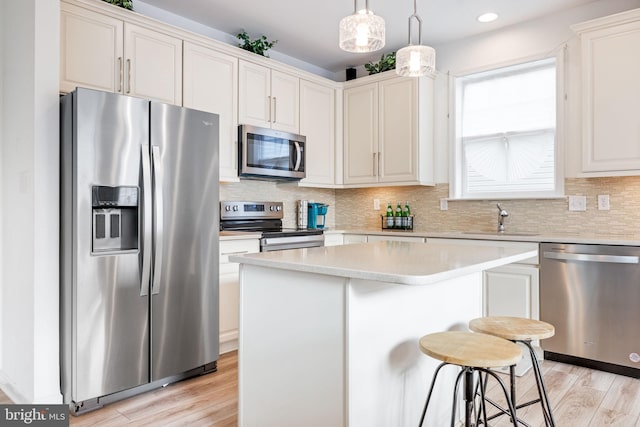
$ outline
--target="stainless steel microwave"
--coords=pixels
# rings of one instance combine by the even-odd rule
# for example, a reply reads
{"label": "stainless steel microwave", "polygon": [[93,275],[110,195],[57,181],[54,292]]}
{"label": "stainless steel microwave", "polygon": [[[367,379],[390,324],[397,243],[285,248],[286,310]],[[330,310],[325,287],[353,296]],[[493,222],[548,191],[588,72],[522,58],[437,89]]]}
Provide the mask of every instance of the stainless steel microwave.
{"label": "stainless steel microwave", "polygon": [[297,180],[305,178],[305,151],[306,137],[281,131],[247,125],[239,125],[238,164],[239,177],[285,180]]}

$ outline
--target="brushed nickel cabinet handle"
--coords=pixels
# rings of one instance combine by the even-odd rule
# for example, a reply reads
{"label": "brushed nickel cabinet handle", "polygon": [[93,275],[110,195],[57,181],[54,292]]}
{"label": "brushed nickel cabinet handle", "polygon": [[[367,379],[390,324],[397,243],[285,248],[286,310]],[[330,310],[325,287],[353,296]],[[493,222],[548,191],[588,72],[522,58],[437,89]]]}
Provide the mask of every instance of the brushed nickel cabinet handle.
{"label": "brushed nickel cabinet handle", "polygon": [[127,77],[127,89],[126,93],[129,94],[131,91],[131,60],[129,59],[127,59],[128,76]]}
{"label": "brushed nickel cabinet handle", "polygon": [[276,113],[277,101],[275,96],[271,98],[273,98],[273,123],[276,123]]}
{"label": "brushed nickel cabinet handle", "polygon": [[377,163],[376,159],[377,153],[374,152],[373,155],[373,165],[372,163],[373,171],[373,176],[376,176],[377,174],[376,163]]}
{"label": "brushed nickel cabinet handle", "polygon": [[119,84],[118,93],[122,93],[123,89],[123,66],[122,57],[118,57],[118,61],[119,79]]}
{"label": "brushed nickel cabinet handle", "polygon": [[271,123],[272,107],[271,100],[271,96],[267,96],[268,108],[268,122]]}

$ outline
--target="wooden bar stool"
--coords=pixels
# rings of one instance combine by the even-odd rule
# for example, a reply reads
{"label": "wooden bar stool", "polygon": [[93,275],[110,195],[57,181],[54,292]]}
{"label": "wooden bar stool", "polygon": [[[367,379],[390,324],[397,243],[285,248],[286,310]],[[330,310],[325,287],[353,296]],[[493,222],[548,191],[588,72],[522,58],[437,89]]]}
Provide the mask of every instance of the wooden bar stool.
{"label": "wooden bar stool", "polygon": [[[518,405],[516,401],[515,366],[510,366],[510,381],[511,403],[516,410],[540,402],[545,420],[545,427],[556,427],[541,371],[535,352],[531,344],[532,340],[539,340],[551,337],[556,333],[553,325],[542,321],[524,318],[491,316],[474,319],[469,324],[469,328],[475,332],[491,335],[509,340],[515,343],[521,343],[528,348],[535,377],[538,391],[538,398]],[[504,414],[506,410],[490,400],[488,401],[501,412],[489,418],[489,420]],[[523,425],[527,424],[521,421]]]}
{"label": "wooden bar stool", "polygon": [[[462,368],[456,379],[454,390],[451,420],[451,427],[455,426],[455,414],[457,403],[457,397],[460,380],[464,375],[465,426],[469,427],[475,421],[472,417],[475,407],[474,372],[485,373],[495,378],[501,386],[505,395],[514,426],[517,426],[515,411],[504,383],[496,374],[488,369],[515,365],[522,357],[522,352],[517,345],[504,339],[486,334],[456,331],[450,331],[430,334],[422,337],[419,341],[419,345],[422,352],[443,362],[437,368],[434,374],[420,421],[419,427],[423,424],[438,374],[443,366],[450,365],[456,365]],[[486,409],[484,399],[484,388],[482,376],[478,375],[479,386],[481,397],[479,410],[476,414],[478,418],[482,415],[486,426]]]}

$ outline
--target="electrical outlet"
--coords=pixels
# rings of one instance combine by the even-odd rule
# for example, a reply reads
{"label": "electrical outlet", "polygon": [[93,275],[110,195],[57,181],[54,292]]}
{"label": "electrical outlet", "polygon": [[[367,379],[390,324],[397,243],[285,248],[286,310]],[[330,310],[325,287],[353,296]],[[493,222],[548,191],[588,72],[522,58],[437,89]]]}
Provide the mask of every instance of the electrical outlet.
{"label": "electrical outlet", "polygon": [[380,199],[374,199],[373,202],[373,209],[379,211],[380,209]]}
{"label": "electrical outlet", "polygon": [[586,196],[569,196],[569,200],[568,205],[569,211],[586,211]]}
{"label": "electrical outlet", "polygon": [[440,209],[441,211],[445,211],[448,210],[448,200],[444,198],[440,199]]}
{"label": "electrical outlet", "polygon": [[600,210],[610,210],[610,202],[609,195],[607,194],[605,195],[599,195],[597,196],[598,208]]}

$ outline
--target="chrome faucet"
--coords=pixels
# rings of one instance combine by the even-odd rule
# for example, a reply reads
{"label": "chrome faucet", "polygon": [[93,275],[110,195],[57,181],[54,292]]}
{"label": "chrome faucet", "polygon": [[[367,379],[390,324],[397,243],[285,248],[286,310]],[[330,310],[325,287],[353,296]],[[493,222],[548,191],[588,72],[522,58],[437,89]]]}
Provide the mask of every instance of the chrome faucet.
{"label": "chrome faucet", "polygon": [[499,203],[496,205],[499,211],[498,216],[498,227],[497,231],[501,233],[505,231],[504,222],[504,218],[508,217],[509,215],[507,211],[503,209]]}

